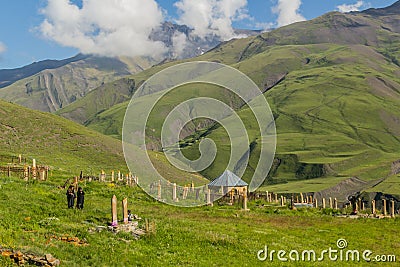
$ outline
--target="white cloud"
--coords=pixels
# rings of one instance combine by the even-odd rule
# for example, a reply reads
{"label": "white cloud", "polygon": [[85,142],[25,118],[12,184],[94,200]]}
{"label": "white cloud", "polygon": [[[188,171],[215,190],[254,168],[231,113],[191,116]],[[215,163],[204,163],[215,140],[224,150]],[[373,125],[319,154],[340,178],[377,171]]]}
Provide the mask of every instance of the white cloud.
{"label": "white cloud", "polygon": [[338,11],[344,13],[354,11],[359,11],[361,7],[365,5],[363,1],[358,1],[357,3],[353,4],[344,4],[337,6]]}
{"label": "white cloud", "polygon": [[272,8],[272,11],[277,14],[278,14],[277,25],[279,27],[305,20],[305,18],[299,13],[299,9],[302,3],[301,0],[278,0],[278,1],[277,5]]}
{"label": "white cloud", "polygon": [[275,27],[274,23],[268,22],[258,22],[254,24],[255,29],[258,29],[264,31],[268,31]]}
{"label": "white cloud", "polygon": [[0,43],[0,54],[4,53],[7,49],[5,45],[1,42]]}
{"label": "white cloud", "polygon": [[188,42],[186,35],[183,33],[178,32],[176,33],[175,33],[172,39],[173,49],[173,57],[178,57],[183,54]]}
{"label": "white cloud", "polygon": [[247,0],[180,0],[174,4],[178,9],[180,16],[177,20],[178,23],[186,25],[194,29],[194,34],[203,37],[212,34],[220,37],[221,39],[226,40],[236,37],[232,26],[232,22],[249,18],[248,12],[246,8],[247,4]]}
{"label": "white cloud", "polygon": [[162,54],[166,49],[162,42],[153,42],[148,38],[152,30],[160,25],[164,20],[163,12],[159,7],[155,0],[84,0],[81,8],[67,0],[48,0],[47,6],[42,11],[46,18],[38,28],[44,36],[64,46],[73,47],[79,49],[82,53],[93,54],[97,54],[107,56],[134,56],[143,55],[156,56]]}

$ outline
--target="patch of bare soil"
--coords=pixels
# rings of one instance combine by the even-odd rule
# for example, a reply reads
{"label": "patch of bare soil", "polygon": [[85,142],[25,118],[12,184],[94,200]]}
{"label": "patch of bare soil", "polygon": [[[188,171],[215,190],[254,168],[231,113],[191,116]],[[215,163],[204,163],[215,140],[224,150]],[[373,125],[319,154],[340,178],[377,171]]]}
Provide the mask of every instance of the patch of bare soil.
{"label": "patch of bare soil", "polygon": [[337,198],[338,202],[346,202],[348,199],[348,197],[358,192],[360,192],[370,187],[371,186],[369,183],[362,180],[356,177],[353,177],[342,181],[336,185],[327,189],[317,192],[314,194],[314,198],[320,199],[324,198],[326,199],[330,197],[335,198]]}

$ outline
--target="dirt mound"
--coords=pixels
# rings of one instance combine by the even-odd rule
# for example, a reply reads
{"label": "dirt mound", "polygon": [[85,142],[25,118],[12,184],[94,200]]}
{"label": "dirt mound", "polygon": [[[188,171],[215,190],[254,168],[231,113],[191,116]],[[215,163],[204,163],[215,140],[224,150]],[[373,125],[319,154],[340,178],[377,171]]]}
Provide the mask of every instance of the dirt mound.
{"label": "dirt mound", "polygon": [[338,202],[342,203],[347,201],[349,196],[350,196],[358,192],[360,192],[367,188],[371,186],[369,183],[362,180],[356,177],[353,177],[342,181],[336,185],[327,189],[314,193],[314,198],[315,198],[319,199],[332,197],[333,198],[337,198]]}

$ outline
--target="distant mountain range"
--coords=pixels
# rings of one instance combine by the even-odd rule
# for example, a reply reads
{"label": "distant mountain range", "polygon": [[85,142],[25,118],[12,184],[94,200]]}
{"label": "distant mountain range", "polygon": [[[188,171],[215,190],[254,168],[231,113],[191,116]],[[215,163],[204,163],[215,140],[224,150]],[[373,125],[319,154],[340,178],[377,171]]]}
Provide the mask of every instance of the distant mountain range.
{"label": "distant mountain range", "polygon": [[[6,69],[0,70],[0,98],[17,103],[30,108],[45,111],[53,112],[72,103],[76,100],[82,97],[95,88],[103,84],[131,74],[135,74],[156,64],[161,60],[148,57],[141,57],[129,58],[125,57],[113,58],[79,54],[74,57],[62,60],[46,60],[33,63],[27,66],[15,69]],[[186,26],[166,22],[158,29],[154,30],[150,37],[155,41],[162,41],[169,50],[162,62],[170,61],[176,59],[189,58],[197,56],[202,54],[216,46],[222,41],[216,36],[209,36],[205,38],[200,38],[193,35],[193,30]],[[174,44],[174,37],[178,34],[184,34],[186,38],[184,49],[177,54]],[[237,34],[246,35],[254,35],[260,33],[260,31],[245,30],[236,30]]]}
{"label": "distant mountain range", "polygon": [[71,63],[77,61],[82,60],[88,57],[87,55],[78,54],[77,56],[70,58],[62,60],[46,60],[38,62],[35,62],[29,65],[20,68],[12,69],[4,69],[0,70],[0,88],[5,87],[21,79],[31,76],[35,74],[46,69],[55,69]]}

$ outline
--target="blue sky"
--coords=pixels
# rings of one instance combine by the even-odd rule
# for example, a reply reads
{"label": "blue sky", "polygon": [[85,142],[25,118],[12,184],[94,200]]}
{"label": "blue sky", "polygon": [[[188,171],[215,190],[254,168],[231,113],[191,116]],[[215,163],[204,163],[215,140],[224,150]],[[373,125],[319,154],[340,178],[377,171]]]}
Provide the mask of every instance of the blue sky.
{"label": "blue sky", "polygon": [[[66,0],[5,0],[1,2],[0,17],[0,69],[20,67],[42,59],[61,59],[73,56],[80,52],[103,54],[112,56],[117,55],[119,51],[126,51],[126,55],[140,55],[152,50],[157,51],[161,49],[160,44],[150,43],[146,39],[149,28],[164,20],[184,23],[193,27],[199,35],[209,33],[206,27],[213,27],[213,33],[220,35],[222,39],[230,39],[230,27],[241,28],[259,28],[278,27],[295,21],[312,19],[330,11],[362,10],[371,7],[378,8],[393,4],[396,0],[367,0],[363,1],[353,0],[132,0],[128,6],[112,7],[125,1],[115,0],[83,0],[70,1]],[[208,14],[206,9],[218,10],[203,21],[204,14]],[[128,38],[135,39],[135,49],[129,49],[133,42]],[[94,28],[87,29],[86,24],[94,24]],[[124,28],[126,22],[127,26],[124,31],[112,31]],[[203,10],[203,16],[199,16],[199,10]],[[130,15],[131,10],[134,14]]]}

